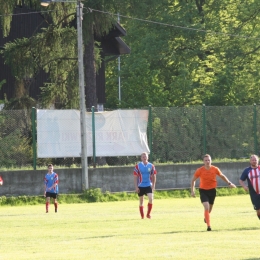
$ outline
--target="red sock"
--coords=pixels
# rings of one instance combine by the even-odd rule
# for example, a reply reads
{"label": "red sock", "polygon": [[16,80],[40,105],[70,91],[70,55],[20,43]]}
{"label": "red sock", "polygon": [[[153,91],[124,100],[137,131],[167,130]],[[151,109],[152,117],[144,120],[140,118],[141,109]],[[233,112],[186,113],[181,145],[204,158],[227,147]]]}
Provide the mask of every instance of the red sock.
{"label": "red sock", "polygon": [[46,212],[48,212],[49,206],[49,202],[46,202]]}
{"label": "red sock", "polygon": [[150,217],[150,215],[152,208],[153,204],[149,203],[148,202],[148,206],[147,217]]}
{"label": "red sock", "polygon": [[141,218],[144,218],[144,213],[143,206],[139,206],[139,210],[140,212]]}
{"label": "red sock", "polygon": [[210,227],[210,215],[208,210],[206,210],[204,212],[204,216],[208,227],[209,225]]}

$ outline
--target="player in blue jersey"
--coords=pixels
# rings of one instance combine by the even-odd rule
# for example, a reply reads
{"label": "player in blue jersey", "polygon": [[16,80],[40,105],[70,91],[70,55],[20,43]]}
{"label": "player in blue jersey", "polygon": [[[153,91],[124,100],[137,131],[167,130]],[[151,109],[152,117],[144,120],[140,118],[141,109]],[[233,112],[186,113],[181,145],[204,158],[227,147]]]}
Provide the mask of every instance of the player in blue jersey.
{"label": "player in blue jersey", "polygon": [[148,154],[145,152],[141,154],[141,162],[136,165],[134,169],[134,181],[135,189],[138,194],[139,198],[139,209],[142,220],[144,217],[144,210],[143,206],[144,200],[144,195],[147,195],[149,200],[148,204],[148,208],[147,212],[146,217],[150,219],[151,217],[150,213],[151,213],[153,202],[153,191],[155,190],[156,176],[157,173],[155,167],[152,163],[148,162]]}
{"label": "player in blue jersey", "polygon": [[44,195],[46,198],[46,213],[48,213],[49,209],[50,202],[50,198],[53,198],[54,202],[55,210],[55,212],[57,212],[58,206],[57,197],[58,199],[58,174],[53,171],[53,166],[54,165],[50,164],[48,166],[48,172],[45,176],[44,181]]}
{"label": "player in blue jersey", "polygon": [[[257,155],[251,155],[250,158],[250,167],[247,167],[243,172],[241,176],[239,181],[241,185],[244,189],[245,191],[249,191],[250,196],[251,200],[252,203],[259,219],[260,219],[260,172],[259,159]],[[248,186],[247,187],[245,183],[246,179],[247,181]]]}

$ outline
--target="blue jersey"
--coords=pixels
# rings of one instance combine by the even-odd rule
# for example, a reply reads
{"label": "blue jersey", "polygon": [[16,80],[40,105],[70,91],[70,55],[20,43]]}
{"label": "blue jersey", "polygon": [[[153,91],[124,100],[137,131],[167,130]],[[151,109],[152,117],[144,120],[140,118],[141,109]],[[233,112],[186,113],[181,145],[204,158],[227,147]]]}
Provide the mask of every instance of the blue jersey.
{"label": "blue jersey", "polygon": [[138,187],[148,187],[152,185],[152,176],[156,174],[157,173],[153,164],[149,162],[146,165],[142,162],[141,162],[137,164],[134,169],[134,175],[138,177]]}
{"label": "blue jersey", "polygon": [[[44,182],[46,186],[46,192],[54,193],[58,193],[58,174],[54,172],[50,173],[52,174],[48,173],[46,174],[44,180]],[[52,187],[55,183],[57,185],[53,187]]]}

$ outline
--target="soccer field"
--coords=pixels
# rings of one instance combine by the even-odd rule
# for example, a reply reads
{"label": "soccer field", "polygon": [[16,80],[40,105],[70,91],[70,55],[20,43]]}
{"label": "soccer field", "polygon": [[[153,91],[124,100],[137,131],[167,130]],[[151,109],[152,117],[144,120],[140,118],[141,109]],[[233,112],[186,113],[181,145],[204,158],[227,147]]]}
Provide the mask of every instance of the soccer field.
{"label": "soccer field", "polygon": [[45,213],[45,205],[35,206],[0,207],[1,230],[0,235],[0,260],[37,259],[69,259],[161,259],[222,259],[229,259],[233,260],[242,259],[247,260],[260,259],[259,241],[260,237],[260,223],[250,203],[249,196],[239,196],[217,197],[211,216],[212,232],[206,232],[206,225],[203,221],[203,208],[198,198],[173,199],[155,200],[151,219],[140,219],[138,208],[138,201],[74,204],[59,204],[59,213],[54,213],[54,206],[52,205],[48,214]]}

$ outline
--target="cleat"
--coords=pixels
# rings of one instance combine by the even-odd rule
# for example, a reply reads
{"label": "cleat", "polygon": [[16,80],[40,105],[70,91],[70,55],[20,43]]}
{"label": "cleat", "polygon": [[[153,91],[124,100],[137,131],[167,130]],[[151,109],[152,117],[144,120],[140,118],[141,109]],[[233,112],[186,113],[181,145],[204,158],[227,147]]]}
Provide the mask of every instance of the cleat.
{"label": "cleat", "polygon": [[57,209],[55,209],[55,213],[57,213]]}
{"label": "cleat", "polygon": [[209,225],[207,228],[207,231],[211,231],[211,227]]}
{"label": "cleat", "polygon": [[151,216],[149,215],[145,216],[150,219],[151,219]]}
{"label": "cleat", "polygon": [[48,213],[48,211],[45,212]]}

